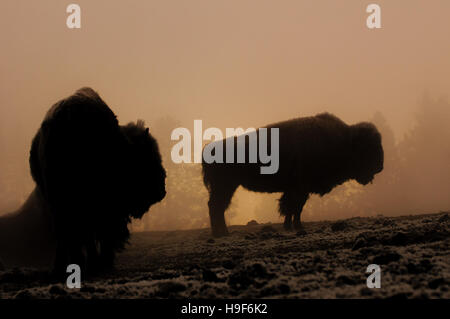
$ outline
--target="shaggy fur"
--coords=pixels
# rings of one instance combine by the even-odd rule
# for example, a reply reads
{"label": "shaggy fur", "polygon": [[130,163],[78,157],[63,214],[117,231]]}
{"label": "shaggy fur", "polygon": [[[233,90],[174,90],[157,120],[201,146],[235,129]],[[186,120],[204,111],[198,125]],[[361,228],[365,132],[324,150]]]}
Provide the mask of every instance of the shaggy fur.
{"label": "shaggy fur", "polygon": [[123,126],[119,126],[116,116],[95,91],[89,88],[82,88],[73,95],[56,103],[48,112],[32,143],[30,155],[30,164],[32,175],[47,205],[53,220],[57,243],[57,249],[54,268],[57,273],[64,273],[68,264],[75,263],[92,273],[112,266],[115,254],[123,248],[129,237],[128,224],[132,218],[140,218],[153,204],[162,200],[165,195],[165,171],[162,165],[157,143],[141,121]]}
{"label": "shaggy fur", "polygon": [[[242,186],[251,191],[271,193],[278,192],[283,193],[279,201],[279,210],[281,215],[285,216],[284,224],[286,229],[292,229],[292,218],[295,229],[301,229],[300,216],[302,209],[310,194],[314,193],[322,196],[347,180],[354,179],[364,185],[372,181],[374,175],[383,169],[383,150],[381,142],[381,135],[373,124],[365,122],[353,125],[348,125],[335,116],[327,113],[309,117],[299,118],[267,126],[270,146],[270,128],[279,128],[279,169],[277,173],[270,175],[260,175],[260,169],[261,163],[248,163],[248,138],[246,138],[246,164],[236,164],[202,163],[204,183],[209,192],[209,211],[212,230],[214,236],[222,236],[228,234],[225,222],[224,213],[228,206],[237,187]],[[223,143],[224,155],[226,152],[225,143]],[[236,156],[236,136],[235,138],[235,158]],[[257,133],[259,138],[259,129]]]}

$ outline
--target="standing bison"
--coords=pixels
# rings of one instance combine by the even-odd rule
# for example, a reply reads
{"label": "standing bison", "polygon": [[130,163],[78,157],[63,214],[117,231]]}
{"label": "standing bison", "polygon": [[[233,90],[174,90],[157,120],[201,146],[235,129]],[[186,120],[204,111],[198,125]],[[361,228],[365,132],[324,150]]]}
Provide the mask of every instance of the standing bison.
{"label": "standing bison", "polygon": [[[334,115],[325,113],[310,117],[298,118],[267,126],[269,133],[271,128],[279,128],[279,169],[275,174],[267,175],[261,174],[260,170],[261,162],[251,163],[247,161],[243,163],[202,163],[204,183],[209,192],[209,210],[212,232],[214,236],[222,236],[228,233],[224,217],[224,213],[228,206],[237,187],[242,186],[251,191],[271,193],[279,192],[283,193],[279,201],[279,211],[281,215],[285,216],[284,227],[288,230],[292,228],[292,222],[296,230],[301,228],[300,214],[310,194],[324,195],[337,186],[348,180],[354,179],[361,184],[365,185],[373,180],[374,175],[382,171],[383,167],[383,150],[381,142],[381,135],[373,124],[364,122],[353,125],[348,125]],[[249,138],[245,138],[246,159],[248,158]],[[224,159],[226,150],[224,141],[214,141],[223,146]],[[234,138],[235,154],[237,137],[230,137]],[[260,129],[256,133],[260,138]]]}
{"label": "standing bison", "polygon": [[57,243],[54,271],[58,274],[64,274],[68,264],[76,263],[91,274],[112,266],[116,251],[122,250],[129,237],[128,223],[134,218],[140,218],[154,204],[162,200],[165,195],[165,171],[162,165],[156,140],[152,137],[142,121],[123,126],[119,126],[116,116],[96,92],[89,88],[82,88],[73,95],[56,103],[48,112],[32,143],[30,158],[31,172],[51,217]]}

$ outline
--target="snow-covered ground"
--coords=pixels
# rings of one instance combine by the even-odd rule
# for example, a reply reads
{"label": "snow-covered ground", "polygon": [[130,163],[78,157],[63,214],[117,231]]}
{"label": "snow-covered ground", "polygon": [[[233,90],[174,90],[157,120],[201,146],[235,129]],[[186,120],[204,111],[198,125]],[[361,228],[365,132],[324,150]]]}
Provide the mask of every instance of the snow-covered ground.
{"label": "snow-covered ground", "polygon": [[[230,227],[230,236],[217,239],[211,237],[209,229],[159,232],[145,232],[133,234],[128,248],[118,256],[115,269],[109,273],[82,283],[82,289],[69,289],[60,284],[51,283],[47,272],[33,269],[17,269],[0,271],[0,298],[375,298],[397,297],[404,298],[450,298],[450,216],[444,213],[429,215],[394,217],[355,218],[334,222],[314,222],[304,223],[305,232],[284,232],[280,224],[237,226]],[[366,285],[366,269],[369,264],[378,264],[381,268],[381,289],[369,289]]]}

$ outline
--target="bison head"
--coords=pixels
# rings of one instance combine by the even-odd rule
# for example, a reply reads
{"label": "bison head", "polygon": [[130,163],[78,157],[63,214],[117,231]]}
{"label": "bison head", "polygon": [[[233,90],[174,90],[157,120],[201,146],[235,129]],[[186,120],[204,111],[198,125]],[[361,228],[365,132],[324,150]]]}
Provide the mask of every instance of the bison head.
{"label": "bison head", "polygon": [[165,183],[166,173],[163,167],[159,149],[156,141],[150,134],[143,121],[139,120],[135,123],[130,123],[120,128],[129,141],[128,163],[129,167],[129,187],[128,191],[133,199],[134,197],[133,205],[135,205],[132,216],[139,219],[152,205],[162,200],[166,196]]}
{"label": "bison head", "polygon": [[353,172],[352,177],[360,184],[365,185],[372,181],[375,175],[383,170],[384,154],[381,140],[381,136],[374,124],[363,122],[358,124],[351,126],[352,134],[352,152],[351,171]]}

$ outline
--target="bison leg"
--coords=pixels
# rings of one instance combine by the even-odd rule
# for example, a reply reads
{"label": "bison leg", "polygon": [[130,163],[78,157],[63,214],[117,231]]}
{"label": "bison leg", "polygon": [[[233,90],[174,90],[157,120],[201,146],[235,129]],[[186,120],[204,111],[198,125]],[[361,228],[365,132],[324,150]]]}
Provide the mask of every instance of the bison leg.
{"label": "bison leg", "polygon": [[98,242],[95,238],[94,235],[91,240],[88,241],[86,245],[87,259],[87,269],[88,275],[95,275],[99,273],[102,269],[100,252],[99,251],[98,246]]}
{"label": "bison leg", "polygon": [[282,196],[279,201],[279,211],[281,215],[285,216],[284,225],[284,229],[287,230],[291,230],[292,228],[292,218],[293,214],[295,211],[295,197],[292,193],[286,192],[282,195]]}
{"label": "bison leg", "polygon": [[292,214],[287,213],[285,216],[284,222],[283,226],[285,230],[292,230]]}
{"label": "bison leg", "polygon": [[212,233],[214,237],[219,237],[228,235],[228,232],[224,216],[225,211],[228,207],[231,201],[231,199],[237,187],[235,186],[231,186],[219,185],[221,186],[211,187],[209,200],[208,204]]}
{"label": "bison leg", "polygon": [[71,259],[70,254],[71,250],[70,241],[65,230],[64,224],[61,217],[53,212],[56,217],[54,221],[56,233],[56,251],[53,270],[52,272],[55,279],[60,280],[66,277],[66,270],[67,266],[71,263]]}
{"label": "bison leg", "polygon": [[100,248],[101,251],[100,256],[100,267],[104,270],[108,270],[112,268],[114,263],[115,256],[115,252],[114,248],[110,242],[106,241],[105,241],[101,243]]}
{"label": "bison leg", "polygon": [[68,255],[68,250],[67,246],[65,242],[61,240],[57,241],[56,253],[53,270],[52,273],[56,280],[57,279],[63,279],[66,275],[66,268],[68,264],[69,260]]}
{"label": "bison leg", "polygon": [[279,206],[280,214],[285,216],[284,225],[285,230],[292,230],[292,223],[295,229],[297,230],[301,229],[300,215],[303,207],[309,195],[299,195],[298,192],[285,192],[282,196],[279,201]]}
{"label": "bison leg", "polygon": [[63,280],[69,275],[66,273],[67,267],[71,264],[75,264],[81,267],[81,275],[84,276],[86,269],[86,254],[83,246],[77,243],[64,240],[60,240],[57,244],[56,256],[52,273],[56,280]]}
{"label": "bison leg", "polygon": [[297,209],[294,214],[293,222],[294,228],[297,231],[302,229],[303,228],[301,223],[300,216],[304,206],[308,198],[308,194],[306,194],[298,196],[298,200]]}
{"label": "bison leg", "polygon": [[[59,280],[66,278],[68,276],[66,272],[68,264],[77,264],[81,269],[81,274],[83,277],[86,273],[87,267],[87,250],[86,231],[83,230],[78,222],[75,212],[69,209],[63,210],[62,208],[53,210],[55,218],[54,222],[56,233],[57,242],[56,253],[54,264],[53,275]],[[64,215],[59,212],[63,211]]]}

